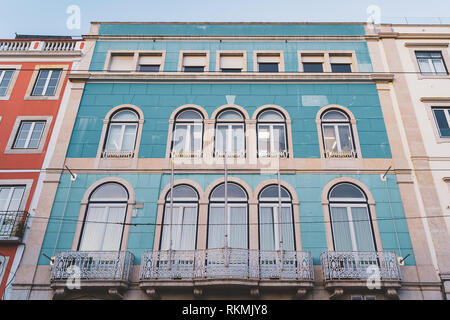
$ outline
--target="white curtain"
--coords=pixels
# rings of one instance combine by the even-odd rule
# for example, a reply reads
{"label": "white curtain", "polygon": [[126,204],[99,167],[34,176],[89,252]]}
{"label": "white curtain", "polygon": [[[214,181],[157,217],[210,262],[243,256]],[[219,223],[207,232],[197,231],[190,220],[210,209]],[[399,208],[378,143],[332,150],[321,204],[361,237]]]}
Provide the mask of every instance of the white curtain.
{"label": "white curtain", "polygon": [[133,124],[130,124],[125,126],[124,136],[123,139],[122,144],[121,151],[130,151],[134,150],[135,141],[137,129],[137,125]]}
{"label": "white curtain", "polygon": [[347,125],[339,125],[338,128],[339,135],[341,147],[341,151],[350,151],[353,149],[352,138],[349,126]]}
{"label": "white curtain", "polygon": [[177,124],[175,128],[173,140],[173,150],[178,152],[185,151],[186,138],[187,132],[187,125],[185,125]]}
{"label": "white curtain", "polygon": [[108,138],[106,149],[108,151],[119,151],[121,147],[121,144],[120,139],[121,141],[122,126],[120,125],[115,125],[111,124],[109,129],[109,133]]}
{"label": "white curtain", "polygon": [[274,227],[275,227],[273,219],[274,215],[273,214],[273,207],[260,207],[260,250],[265,251],[275,251],[275,240]]}
{"label": "white curtain", "polygon": [[180,240],[181,240],[178,248],[175,249],[188,250],[194,250],[195,248],[196,233],[197,215],[197,207],[185,207],[182,221],[181,230],[180,235],[181,233]]}
{"label": "white curtain", "polygon": [[291,207],[282,207],[282,223],[283,245],[283,250],[290,251],[294,251],[294,236],[293,229],[294,231],[293,225]]}
{"label": "white curtain", "polygon": [[332,219],[333,237],[334,235],[335,249],[337,251],[354,251],[352,244],[351,234],[350,233],[350,229],[347,212],[347,207],[331,207]]}
{"label": "white curtain", "polygon": [[268,153],[270,152],[270,129],[268,125],[260,125],[258,128],[258,149],[261,154]]}
{"label": "white curtain", "polygon": [[239,207],[232,206],[229,207],[230,221],[230,232],[229,236],[230,242],[230,248],[242,248],[244,249],[248,247],[247,234],[247,216],[246,207]]}
{"label": "white curtain", "polygon": [[106,205],[103,206],[99,205],[90,205],[87,214],[80,246],[80,251],[116,251],[120,250],[120,244],[123,231],[123,224],[118,224],[124,222],[126,210],[126,204],[110,207]]}
{"label": "white curtain", "polygon": [[355,236],[358,251],[375,251],[375,249],[372,232],[370,224],[368,212],[366,207],[352,207],[351,210]]}
{"label": "white curtain", "polygon": [[275,125],[274,127],[273,125],[273,135],[275,135],[271,138],[274,140],[274,150],[270,150],[273,152],[281,152],[286,150],[285,139],[284,130],[284,126],[279,125]]}
{"label": "white curtain", "polygon": [[208,234],[208,248],[221,248],[225,247],[225,229],[226,225],[225,222],[224,207],[211,206],[210,209],[209,219]]}

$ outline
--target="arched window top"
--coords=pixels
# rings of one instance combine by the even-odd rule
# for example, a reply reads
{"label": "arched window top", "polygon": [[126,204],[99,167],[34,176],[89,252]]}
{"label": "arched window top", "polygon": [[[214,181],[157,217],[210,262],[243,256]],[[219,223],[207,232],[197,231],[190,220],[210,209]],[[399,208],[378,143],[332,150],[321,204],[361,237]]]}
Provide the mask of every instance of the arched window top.
{"label": "arched window top", "polygon": [[[173,188],[173,192],[174,196],[173,201],[198,201],[198,195],[196,191],[191,186],[185,185],[178,185],[180,186],[176,186]],[[171,191],[169,191],[166,197],[166,201],[170,201],[171,195]]]}
{"label": "arched window top", "polygon": [[176,120],[179,121],[202,121],[203,119],[203,117],[198,111],[190,109],[188,110],[183,111],[177,115]]}
{"label": "arched window top", "polygon": [[112,116],[111,121],[138,121],[139,117],[134,111],[130,110],[121,110],[117,112]]}
{"label": "arched window top", "polygon": [[341,121],[348,122],[349,120],[349,119],[347,115],[344,112],[336,110],[328,110],[330,111],[326,111],[322,116],[322,121],[328,121],[333,122],[338,121],[343,122]]}
{"label": "arched window top", "polygon": [[329,201],[348,201],[365,202],[367,199],[364,193],[361,189],[354,185],[349,183],[340,183],[332,188],[329,194]]}
{"label": "arched window top", "polygon": [[285,120],[284,116],[279,112],[274,110],[268,110],[261,112],[258,116],[258,121],[263,122],[284,122]]}
{"label": "arched window top", "polygon": [[[279,196],[278,190],[278,186],[276,185],[266,186],[260,193],[259,198],[260,201],[267,201],[269,202],[278,201],[278,194]],[[286,201],[291,201],[291,197],[289,192],[282,186],[281,187],[281,200],[285,202]]]}
{"label": "arched window top", "polygon": [[217,117],[217,120],[220,121],[243,121],[244,118],[243,117],[241,113],[235,110],[231,110],[230,109],[222,111]]}
{"label": "arched window top", "polygon": [[[227,182],[227,201],[247,201],[247,195],[243,188],[238,185],[234,183],[229,182],[228,184]],[[225,195],[225,184],[223,183],[219,185],[212,191],[210,198],[211,201],[224,201]]]}
{"label": "arched window top", "polygon": [[93,192],[90,197],[90,201],[112,202],[121,201],[128,201],[128,193],[126,189],[120,184],[114,182],[110,182],[102,185],[97,188]]}

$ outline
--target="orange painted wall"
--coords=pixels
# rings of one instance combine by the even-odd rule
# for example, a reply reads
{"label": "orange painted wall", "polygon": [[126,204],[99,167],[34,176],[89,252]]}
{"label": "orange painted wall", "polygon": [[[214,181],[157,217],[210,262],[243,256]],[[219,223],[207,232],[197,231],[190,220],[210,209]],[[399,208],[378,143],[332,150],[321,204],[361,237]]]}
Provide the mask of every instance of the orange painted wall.
{"label": "orange painted wall", "polygon": [[[59,79],[64,82],[58,100],[24,100],[25,94],[31,80],[32,75],[36,65],[68,65],[70,71],[71,63],[51,62],[0,62],[0,64],[5,65],[9,64],[22,66],[16,82],[14,86],[9,100],[0,100],[0,170],[18,170],[29,169],[40,170],[42,166],[53,129],[68,79]],[[4,152],[13,129],[17,116],[51,116],[53,117],[49,132],[45,142],[43,152],[39,154],[5,154]],[[0,185],[2,180],[29,179],[33,180],[32,188],[26,202],[25,211],[29,210],[39,176],[40,172],[26,172],[22,173],[4,172],[0,172]],[[9,260],[6,267],[6,271],[0,284],[0,300],[3,295],[15,255],[17,249],[17,245],[9,244],[2,244],[0,241],[0,255],[9,256]]]}
{"label": "orange painted wall", "polygon": [[[42,165],[56,118],[68,79],[61,79],[64,83],[58,100],[24,100],[25,94],[30,82],[33,71],[36,65],[52,65],[56,64],[61,65],[67,65],[71,68],[71,63],[51,62],[9,62],[7,63],[1,62],[2,65],[22,65],[18,78],[14,86],[9,100],[0,100],[0,169],[40,169]],[[3,154],[10,136],[17,116],[28,116],[53,116],[50,130],[45,143],[43,152],[39,154]]]}

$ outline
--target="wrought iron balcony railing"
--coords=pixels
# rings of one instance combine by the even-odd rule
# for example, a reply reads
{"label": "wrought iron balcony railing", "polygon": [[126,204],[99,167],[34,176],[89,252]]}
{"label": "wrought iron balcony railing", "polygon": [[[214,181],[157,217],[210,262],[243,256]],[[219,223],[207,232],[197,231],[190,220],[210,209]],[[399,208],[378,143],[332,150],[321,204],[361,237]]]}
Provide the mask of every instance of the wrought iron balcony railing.
{"label": "wrought iron balcony railing", "polygon": [[51,273],[51,280],[54,281],[78,277],[82,281],[90,280],[97,281],[123,281],[128,282],[130,279],[130,275],[134,257],[131,252],[123,251],[64,251],[56,254]]}
{"label": "wrought iron balcony railing", "polygon": [[21,240],[25,230],[28,214],[28,212],[22,211],[0,211],[0,241],[5,240]]}
{"label": "wrought iron balcony railing", "polygon": [[277,251],[265,251],[241,249],[222,248],[222,249],[193,250],[153,251],[144,252],[142,259],[140,276],[142,280],[169,280],[173,279],[192,280],[210,279],[263,280],[275,279],[284,280],[290,280],[313,281],[314,275],[311,254],[307,252]]}
{"label": "wrought iron balcony railing", "polygon": [[367,280],[369,277],[378,276],[381,281],[401,281],[401,272],[398,263],[396,254],[393,252],[325,252],[321,254],[321,261],[324,279],[325,281],[346,280]]}

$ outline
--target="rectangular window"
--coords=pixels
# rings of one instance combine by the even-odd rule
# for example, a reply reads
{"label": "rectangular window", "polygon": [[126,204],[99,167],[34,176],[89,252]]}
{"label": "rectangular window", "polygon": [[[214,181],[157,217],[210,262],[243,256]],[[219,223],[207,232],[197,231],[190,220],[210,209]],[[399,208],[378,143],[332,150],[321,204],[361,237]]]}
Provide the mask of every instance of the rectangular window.
{"label": "rectangular window", "polygon": [[19,130],[17,134],[14,142],[13,149],[36,149],[39,147],[41,138],[45,127],[45,121],[22,121],[20,125]]}
{"label": "rectangular window", "polygon": [[423,51],[416,51],[416,56],[419,66],[421,74],[426,75],[447,75],[448,73],[445,64],[443,60],[442,53],[438,51],[434,52],[430,51],[429,52]]}
{"label": "rectangular window", "polygon": [[138,66],[139,64],[138,71],[141,72],[159,72],[162,64],[162,55],[160,54],[148,54],[144,55],[140,55],[139,57],[139,61]]}
{"label": "rectangular window", "polygon": [[11,80],[15,70],[0,70],[0,96],[6,96]]}
{"label": "rectangular window", "polygon": [[323,72],[323,64],[321,63],[303,63],[303,71],[305,72],[309,72],[313,73],[318,72]]}
{"label": "rectangular window", "polygon": [[342,55],[344,54],[336,55],[331,55],[331,53],[329,57],[331,66],[331,71],[337,73],[351,73],[352,71],[352,56],[350,55]]}
{"label": "rectangular window", "polygon": [[55,95],[55,94],[62,71],[61,69],[41,69],[39,72],[32,94],[32,96],[51,96]]}
{"label": "rectangular window", "polygon": [[204,72],[206,68],[207,60],[206,54],[184,54],[183,57],[182,65],[184,73],[185,72]]}
{"label": "rectangular window", "polygon": [[242,72],[244,63],[242,54],[221,54],[220,57],[220,71],[223,72]]}
{"label": "rectangular window", "polygon": [[432,108],[433,112],[438,129],[441,138],[449,138],[450,136],[450,108]]}
{"label": "rectangular window", "polygon": [[257,56],[258,70],[260,72],[279,72],[279,65],[281,60],[279,54],[258,54]]}
{"label": "rectangular window", "polygon": [[17,222],[16,220],[18,216],[17,214],[21,207],[23,196],[25,192],[25,186],[0,186],[0,237],[9,237],[13,234],[14,228]]}
{"label": "rectangular window", "polygon": [[109,67],[109,71],[122,72],[124,72],[129,71],[127,72],[135,71],[135,66],[133,66],[134,55],[135,54],[132,53],[128,54],[112,54],[111,57]]}

